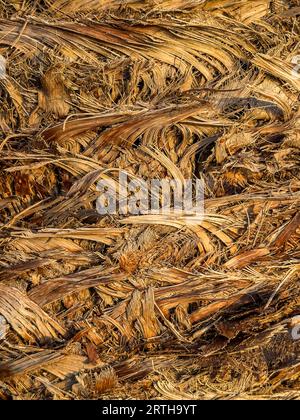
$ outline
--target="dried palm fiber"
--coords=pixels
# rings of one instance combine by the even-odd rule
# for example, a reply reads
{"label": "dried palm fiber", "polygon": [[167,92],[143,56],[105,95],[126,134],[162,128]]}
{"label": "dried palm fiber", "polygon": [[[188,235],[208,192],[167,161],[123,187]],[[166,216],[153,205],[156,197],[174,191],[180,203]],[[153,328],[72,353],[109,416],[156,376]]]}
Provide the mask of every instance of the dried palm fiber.
{"label": "dried palm fiber", "polygon": [[[163,399],[300,399],[299,342],[290,335],[300,311],[300,178],[300,112],[299,101],[300,79],[297,75],[297,58],[300,54],[299,7],[298,0],[185,0],[109,1],[45,0],[0,1],[0,53],[2,60],[0,83],[0,346],[0,399],[158,398]],[[120,190],[118,171],[123,170],[133,178],[203,179],[205,186],[205,218],[200,220],[164,215],[125,215],[101,216],[96,212],[97,182],[105,179]]]}

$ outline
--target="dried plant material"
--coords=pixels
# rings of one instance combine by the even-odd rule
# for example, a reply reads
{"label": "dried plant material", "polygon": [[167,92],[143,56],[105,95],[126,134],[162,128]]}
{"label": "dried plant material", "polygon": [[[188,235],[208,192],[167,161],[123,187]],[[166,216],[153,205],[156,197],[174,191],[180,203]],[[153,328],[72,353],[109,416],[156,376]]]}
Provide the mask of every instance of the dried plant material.
{"label": "dried plant material", "polygon": [[62,78],[63,70],[62,68],[55,68],[50,70],[42,77],[42,89],[39,93],[39,107],[43,110],[47,112],[52,112],[59,117],[63,117],[68,115],[70,108],[68,101],[70,101],[70,98],[67,92]]}
{"label": "dried plant material", "polygon": [[1,315],[0,316],[0,340],[4,340],[5,339],[9,329],[9,327],[8,323],[7,323],[5,318]]}
{"label": "dried plant material", "polygon": [[106,369],[101,371],[98,375],[95,376],[95,390],[96,394],[100,395],[108,391],[113,389],[117,385],[118,381],[117,376],[114,370],[115,369],[109,368],[111,369]]}
{"label": "dried plant material", "polygon": [[7,380],[12,377],[25,375],[40,371],[42,370],[50,373],[58,378],[63,379],[70,374],[75,373],[83,369],[90,369],[96,366],[86,363],[86,358],[79,355],[66,355],[59,351],[41,350],[31,355],[12,362],[8,362],[0,364],[0,377]]}
{"label": "dried plant material", "polygon": [[105,364],[99,360],[96,362],[89,362],[84,356],[73,354],[68,355],[63,355],[57,362],[51,363],[44,367],[44,371],[45,370],[63,381],[67,377],[73,374],[73,375],[80,371],[87,370],[87,371],[92,370],[96,367],[101,368]]}
{"label": "dried plant material", "polygon": [[35,370],[39,370],[48,364],[59,361],[63,357],[60,352],[55,352],[50,350],[46,350],[21,359],[14,361],[7,362],[0,365],[0,377],[3,379],[11,377],[17,375],[21,375],[29,373]]}
{"label": "dried plant material", "polygon": [[99,357],[97,351],[97,349],[93,343],[87,343],[86,347],[86,351],[88,356],[89,361],[93,363],[96,363]]}
{"label": "dried plant material", "polygon": [[[295,0],[88,0],[0,1],[0,399],[121,399],[300,399],[299,332],[297,321],[300,305],[299,272],[300,246],[300,119],[299,2]],[[184,210],[178,206],[175,183],[202,184],[204,199],[197,208],[187,206],[188,194],[183,197]],[[166,181],[145,197],[142,188],[154,181]],[[194,188],[191,192],[192,200],[203,196]]]}
{"label": "dried plant material", "polygon": [[157,321],[155,311],[155,305],[154,294],[153,289],[149,288],[143,295],[137,291],[134,292],[131,300],[128,306],[127,311],[127,318],[130,323],[140,332],[145,339],[149,339],[158,336],[160,331],[160,328]]}
{"label": "dried plant material", "polygon": [[68,294],[86,289],[90,287],[94,287],[101,283],[104,284],[121,281],[126,279],[127,275],[123,273],[119,273],[114,270],[107,270],[105,271],[101,268],[96,267],[91,269],[72,274],[67,276],[54,279],[50,279],[34,289],[29,295],[32,300],[42,306],[53,302],[58,299],[61,299]]}
{"label": "dried plant material", "polygon": [[18,289],[6,286],[0,284],[0,311],[14,330],[26,341],[33,342],[48,339],[58,339],[59,335],[65,335],[65,330],[59,323],[44,312],[41,308],[28,298],[25,294],[21,293]]}
{"label": "dried plant material", "polygon": [[5,79],[6,77],[6,60],[0,53],[0,79]]}
{"label": "dried plant material", "polygon": [[192,394],[189,394],[181,390],[177,389],[176,389],[175,385],[169,382],[165,381],[159,381],[154,385],[156,390],[168,400],[193,400],[194,398]]}
{"label": "dried plant material", "polygon": [[76,377],[77,382],[72,388],[73,392],[82,397],[89,398],[99,398],[104,394],[113,390],[117,386],[118,382],[118,378],[113,368],[107,368],[96,374],[81,374]]}
{"label": "dried plant material", "polygon": [[114,239],[125,232],[121,229],[95,228],[82,228],[80,229],[43,229],[37,232],[26,231],[22,230],[19,231],[15,230],[11,232],[11,236],[16,238],[36,239],[47,238],[57,238],[76,239],[89,240],[103,243],[107,245],[111,245]]}
{"label": "dried plant material", "polygon": [[238,151],[248,147],[253,143],[254,139],[252,133],[247,133],[245,132],[237,133],[233,131],[224,136],[218,140],[216,147],[216,158],[218,163],[222,163],[229,155],[233,155]]}
{"label": "dried plant material", "polygon": [[294,218],[292,220],[278,235],[274,242],[274,246],[277,248],[282,248],[280,247],[286,246],[287,243],[291,237],[296,232],[300,225],[300,212],[298,212]]}
{"label": "dried plant material", "polygon": [[257,262],[264,257],[269,256],[270,252],[268,248],[260,248],[262,249],[258,249],[246,252],[235,257],[229,261],[223,266],[228,269],[232,269],[243,268],[250,264],[254,262]]}

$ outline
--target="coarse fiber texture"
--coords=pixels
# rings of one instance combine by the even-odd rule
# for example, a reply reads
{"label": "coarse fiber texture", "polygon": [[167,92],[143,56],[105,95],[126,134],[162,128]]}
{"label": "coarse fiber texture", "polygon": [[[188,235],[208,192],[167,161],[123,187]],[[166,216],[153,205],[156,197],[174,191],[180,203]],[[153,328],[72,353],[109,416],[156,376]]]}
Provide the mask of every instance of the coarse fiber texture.
{"label": "coarse fiber texture", "polygon": [[[297,327],[296,316],[300,315],[300,102],[300,0],[0,0],[0,322],[0,399],[167,399],[300,399],[300,343],[291,332]],[[98,180],[105,180],[118,188],[120,170],[137,179],[200,179],[205,185],[205,215],[200,219],[162,214],[99,214],[96,209]]]}

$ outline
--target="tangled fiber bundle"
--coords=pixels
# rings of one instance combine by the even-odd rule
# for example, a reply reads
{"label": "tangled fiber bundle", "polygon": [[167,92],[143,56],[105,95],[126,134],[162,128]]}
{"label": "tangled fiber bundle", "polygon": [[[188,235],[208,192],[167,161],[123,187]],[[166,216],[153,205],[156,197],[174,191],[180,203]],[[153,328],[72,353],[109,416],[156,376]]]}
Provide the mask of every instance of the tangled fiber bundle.
{"label": "tangled fiber bundle", "polygon": [[[87,398],[188,399],[300,399],[300,343],[290,335],[300,312],[300,184],[299,173],[300,151],[300,76],[295,63],[300,54],[299,0],[34,0],[0,0],[0,51],[1,57],[0,104],[0,399],[83,399]],[[96,210],[97,182],[104,178],[118,187],[119,170],[145,180],[164,178],[201,179],[205,186],[205,217],[199,221],[156,215],[99,215]]]}

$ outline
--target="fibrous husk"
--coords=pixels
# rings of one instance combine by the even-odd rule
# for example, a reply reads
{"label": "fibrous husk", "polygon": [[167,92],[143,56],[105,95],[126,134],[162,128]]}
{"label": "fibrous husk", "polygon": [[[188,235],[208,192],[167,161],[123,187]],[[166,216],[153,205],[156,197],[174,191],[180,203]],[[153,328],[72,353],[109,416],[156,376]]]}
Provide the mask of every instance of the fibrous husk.
{"label": "fibrous husk", "polygon": [[[294,334],[300,312],[299,270],[300,248],[300,165],[299,48],[299,5],[297,0],[202,0],[90,0],[0,1],[0,399],[272,399],[300,399],[299,341]],[[101,215],[97,212],[98,182],[104,180],[121,192],[120,171],[132,179],[203,180],[206,212],[200,217],[187,213]]]}

